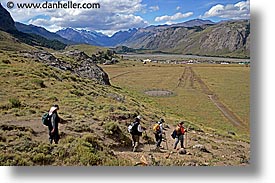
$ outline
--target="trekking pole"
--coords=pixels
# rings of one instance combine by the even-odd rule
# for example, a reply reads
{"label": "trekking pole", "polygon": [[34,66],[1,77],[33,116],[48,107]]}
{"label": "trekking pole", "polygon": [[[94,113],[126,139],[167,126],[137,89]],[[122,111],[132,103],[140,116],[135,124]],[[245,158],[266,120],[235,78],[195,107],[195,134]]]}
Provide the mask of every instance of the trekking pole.
{"label": "trekking pole", "polygon": [[185,133],[185,146],[183,147],[187,148],[187,136],[188,138],[187,133],[189,130],[189,126],[191,125],[188,125],[187,131]]}
{"label": "trekking pole", "polygon": [[168,140],[165,132],[165,140],[167,149],[168,151],[168,141],[167,143]]}

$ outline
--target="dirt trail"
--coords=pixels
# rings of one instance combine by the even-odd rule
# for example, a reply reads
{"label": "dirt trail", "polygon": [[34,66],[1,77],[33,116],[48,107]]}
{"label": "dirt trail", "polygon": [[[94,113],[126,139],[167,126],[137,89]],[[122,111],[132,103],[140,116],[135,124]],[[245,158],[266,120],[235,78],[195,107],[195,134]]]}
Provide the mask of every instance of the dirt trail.
{"label": "dirt trail", "polygon": [[196,89],[194,86],[194,82],[198,82],[202,92],[203,93],[208,96],[208,97],[214,104],[222,113],[232,124],[237,126],[240,127],[244,127],[245,125],[236,114],[223,104],[219,99],[217,95],[212,91],[210,89],[202,79],[193,71],[192,67],[188,66],[189,67],[185,67],[183,73],[179,79],[178,83],[175,89],[180,87],[186,89]]}
{"label": "dirt trail", "polygon": [[109,80],[111,80],[118,77],[131,73],[136,73],[134,72],[129,71],[121,73],[109,78]]}
{"label": "dirt trail", "polygon": [[[4,124],[9,125],[21,126],[25,127],[29,127],[34,130],[35,133],[34,134],[33,139],[39,141],[48,142],[48,127],[43,125],[41,121],[41,119],[32,119],[34,120],[24,121],[9,121],[3,122]],[[65,130],[65,125],[63,124],[59,124],[59,131],[64,132]]]}
{"label": "dirt trail", "polygon": [[[173,150],[174,139],[172,139],[170,135],[175,127],[171,125],[164,123],[167,142],[167,147],[166,142],[162,142],[161,146],[164,147],[159,151],[154,151],[156,145],[152,144],[149,144],[141,138],[138,152],[132,152],[132,147],[121,147],[112,149],[114,154],[118,159],[122,158],[130,161],[133,166],[143,161],[147,161],[147,166],[164,166],[162,165],[171,166],[208,166],[241,165],[249,165],[249,143],[239,141],[216,134],[212,134],[191,130],[187,134],[187,144],[185,145],[187,153],[183,155],[180,155],[177,150]],[[48,140],[48,131],[47,127],[43,126],[40,119],[35,119],[27,121],[1,121],[0,124],[13,125],[33,128],[34,132],[33,140],[49,143]],[[83,135],[65,129],[67,124],[60,124],[59,129],[60,133],[73,135],[79,137]],[[152,132],[152,129],[147,129],[147,135],[154,139]],[[106,146],[111,145],[107,138],[103,142]],[[194,148],[196,146],[202,146],[208,151],[202,151],[202,149]],[[94,134],[102,137],[103,133],[98,134]],[[61,137],[60,141],[61,143],[65,137]],[[181,146],[178,143],[178,148]],[[62,143],[58,144],[62,146]]]}
{"label": "dirt trail", "polygon": [[194,89],[194,76],[192,72],[192,68],[190,67],[185,67],[183,72],[178,81],[177,85],[175,89],[181,87],[181,88],[190,89]]}
{"label": "dirt trail", "polygon": [[[167,124],[165,130],[164,128],[165,134],[164,133],[163,137],[165,140],[161,142],[161,147],[158,151],[157,149],[156,151],[155,144],[150,144],[146,142],[142,139],[140,139],[140,144],[138,149],[137,152],[132,152],[132,147],[122,148],[115,149],[115,153],[118,157],[122,157],[123,158],[128,157],[132,162],[136,162],[137,163],[141,162],[144,157],[147,162],[148,162],[148,166],[152,165],[157,166],[155,165],[160,165],[160,160],[168,160],[177,159],[179,155],[177,154],[177,150],[174,150],[173,147],[174,143],[174,139],[171,138],[170,134],[172,133],[173,129],[174,128],[170,128]],[[155,140],[153,134],[148,134],[149,136]],[[180,144],[178,144],[178,149],[180,146]],[[147,129],[150,130],[152,129]]]}
{"label": "dirt trail", "polygon": [[[234,140],[214,134],[205,133],[192,130],[188,131],[185,135],[185,140],[184,147],[185,145],[186,154],[179,154],[180,142],[178,145],[176,150],[173,148],[175,140],[171,138],[170,135],[175,127],[165,124],[166,127],[165,130],[167,142],[167,147],[166,142],[162,142],[160,151],[155,151],[155,144],[148,144],[142,139],[140,140],[141,144],[137,152],[133,152],[131,147],[115,149],[114,153],[117,157],[126,158],[131,161],[135,164],[139,166],[152,166],[165,165],[163,164],[174,166],[203,166],[216,165],[220,166],[229,165],[245,165],[250,164],[246,161],[249,148],[249,144],[244,142]],[[141,164],[145,161],[148,165]]]}

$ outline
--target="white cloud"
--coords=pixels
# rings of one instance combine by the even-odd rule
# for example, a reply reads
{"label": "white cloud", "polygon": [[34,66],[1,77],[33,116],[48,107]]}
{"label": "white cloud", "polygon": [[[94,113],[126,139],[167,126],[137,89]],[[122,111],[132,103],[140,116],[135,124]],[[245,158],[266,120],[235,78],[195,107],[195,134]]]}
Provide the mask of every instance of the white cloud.
{"label": "white cloud", "polygon": [[[86,28],[92,30],[115,31],[137,27],[137,28],[146,26],[149,24],[142,17],[135,15],[136,13],[144,10],[146,5],[142,5],[142,0],[121,0],[117,1],[109,0],[95,0],[91,1],[83,0],[72,0],[73,2],[80,3],[100,3],[100,9],[20,9],[16,8],[8,10],[11,14],[15,21],[26,23],[30,23],[38,26],[42,26],[51,31],[56,31],[57,29],[69,27],[76,28]],[[45,2],[45,0],[28,0],[25,2],[32,2],[36,3],[41,2]],[[47,1],[50,2],[57,2],[57,0]],[[1,4],[4,4],[9,0],[4,0],[5,2]],[[63,2],[68,2],[66,1],[60,1]]]}
{"label": "white cloud", "polygon": [[182,7],[178,6],[177,5],[176,10],[180,10],[181,8]]}
{"label": "white cloud", "polygon": [[222,18],[235,19],[245,19],[250,17],[250,1],[248,0],[246,1],[242,1],[235,4],[230,4],[224,5],[218,4],[212,7],[206,12],[205,12],[203,16],[200,16],[200,18],[218,17]]}
{"label": "white cloud", "polygon": [[158,17],[155,18],[155,21],[158,22],[165,21],[169,22],[175,20],[181,19],[189,17],[193,15],[193,12],[188,12],[183,14],[179,12],[180,13],[177,13],[171,16],[167,15],[162,16]]}
{"label": "white cloud", "polygon": [[153,6],[149,7],[149,8],[151,12],[154,11],[158,11],[159,10],[159,6]]}

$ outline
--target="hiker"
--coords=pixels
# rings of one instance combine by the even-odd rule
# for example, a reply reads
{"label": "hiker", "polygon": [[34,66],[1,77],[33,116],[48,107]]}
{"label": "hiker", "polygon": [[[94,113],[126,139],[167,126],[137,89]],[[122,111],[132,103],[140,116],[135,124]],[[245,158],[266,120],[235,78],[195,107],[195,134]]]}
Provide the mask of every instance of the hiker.
{"label": "hiker", "polygon": [[184,148],[184,136],[185,130],[184,125],[183,127],[184,122],[180,122],[177,126],[173,133],[175,133],[175,138],[176,140],[174,145],[174,149],[178,148],[177,147],[177,145],[179,142],[180,140],[180,144],[181,148]]}
{"label": "hiker", "polygon": [[60,117],[58,116],[57,111],[59,108],[59,106],[58,105],[54,105],[50,108],[49,113],[50,119],[50,123],[48,127],[49,131],[49,140],[52,145],[53,140],[56,143],[54,144],[58,144],[58,142],[60,138],[58,130],[58,125],[60,121]]}
{"label": "hiker", "polygon": [[141,135],[142,137],[142,133],[144,128],[142,128],[140,124],[141,118],[141,117],[139,114],[135,119],[134,123],[132,125],[131,132],[130,132],[132,136],[132,141],[133,151],[134,153],[137,149],[139,144],[139,139]]}
{"label": "hiker", "polygon": [[161,148],[161,144],[163,137],[162,135],[164,134],[163,128],[163,124],[164,120],[161,118],[154,126],[153,130],[154,130],[155,137],[156,143],[156,149],[157,149]]}

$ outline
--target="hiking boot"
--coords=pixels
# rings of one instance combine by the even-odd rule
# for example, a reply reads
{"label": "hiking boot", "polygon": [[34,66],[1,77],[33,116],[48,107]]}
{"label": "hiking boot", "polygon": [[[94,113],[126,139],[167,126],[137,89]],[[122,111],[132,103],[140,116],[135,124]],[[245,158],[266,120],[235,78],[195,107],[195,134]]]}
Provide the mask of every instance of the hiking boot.
{"label": "hiking boot", "polygon": [[49,139],[51,145],[53,143],[53,139]]}

